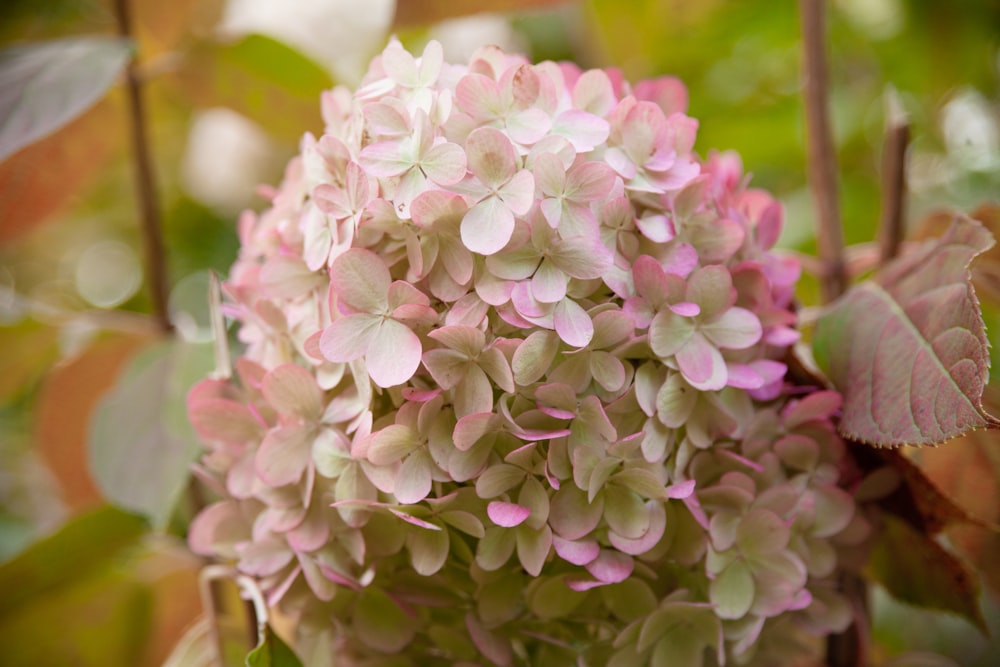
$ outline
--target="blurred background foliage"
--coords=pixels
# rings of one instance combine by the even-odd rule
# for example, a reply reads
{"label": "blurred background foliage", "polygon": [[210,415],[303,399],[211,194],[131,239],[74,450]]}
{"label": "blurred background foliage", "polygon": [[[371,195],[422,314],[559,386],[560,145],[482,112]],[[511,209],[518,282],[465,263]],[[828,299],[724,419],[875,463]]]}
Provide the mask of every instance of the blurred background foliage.
{"label": "blurred background foliage", "polygon": [[[0,162],[0,561],[0,586],[8,600],[0,606],[2,664],[160,664],[197,614],[196,561],[184,551],[182,537],[191,509],[183,488],[186,461],[158,493],[123,487],[121,456],[135,456],[134,470],[157,470],[157,445],[194,446],[176,408],[162,432],[128,428],[128,442],[104,442],[117,404],[103,395],[134,397],[125,410],[154,408],[183,392],[182,380],[209,371],[208,353],[160,349],[145,283],[124,89],[116,84],[100,102],[57,131]],[[238,253],[236,222],[242,208],[263,206],[256,186],[277,183],[304,130],[320,132],[318,94],[335,82],[354,85],[391,33],[413,50],[432,37],[443,41],[448,59],[463,60],[477,47],[490,42],[543,59],[572,60],[584,67],[619,67],[630,81],[670,73],[688,85],[691,115],[700,120],[697,151],[737,150],[755,185],[772,190],[787,206],[783,247],[812,252],[812,207],[806,183],[798,16],[793,4],[760,0],[476,0],[370,0],[362,4],[351,0],[132,0],[135,49],[144,96],[166,245],[171,318],[181,345],[204,346],[211,337],[206,298],[209,269],[225,274]],[[967,210],[1000,196],[1000,2],[995,0],[831,0],[829,10],[831,102],[841,180],[841,203],[848,243],[872,241],[879,216],[879,172],[887,87],[895,87],[911,122],[913,139],[908,156],[908,226],[916,230],[934,210]],[[1000,582],[1000,544],[995,533],[964,531],[950,536],[988,576],[984,606],[995,636],[991,643],[962,621],[941,622],[941,615],[905,608],[877,594],[876,659],[883,664],[949,664],[912,651],[937,651],[964,665],[986,665],[1000,650],[996,596]],[[0,4],[0,47],[83,34],[115,34],[113,3],[106,0],[6,0]],[[982,435],[924,455],[930,475],[986,521],[1000,521],[996,435]],[[999,327],[996,282],[985,290],[987,324],[994,338]],[[151,524],[107,507],[109,500],[158,519]],[[134,380],[153,364],[168,381]],[[815,303],[814,287],[806,280],[801,299]],[[67,630],[52,642],[52,622]]]}

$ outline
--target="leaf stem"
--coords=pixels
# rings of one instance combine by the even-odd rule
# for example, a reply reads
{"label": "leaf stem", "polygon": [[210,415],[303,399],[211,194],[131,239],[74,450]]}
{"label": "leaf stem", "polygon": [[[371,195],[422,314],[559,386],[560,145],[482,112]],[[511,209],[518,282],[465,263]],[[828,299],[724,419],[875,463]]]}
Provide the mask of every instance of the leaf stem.
{"label": "leaf stem", "polygon": [[906,182],[906,153],[910,136],[910,126],[896,91],[890,87],[885,94],[886,108],[886,125],[882,156],[881,193],[881,213],[878,237],[880,262],[884,263],[898,255],[904,234]]}
{"label": "leaf stem", "polygon": [[[135,55],[126,66],[125,75],[130,124],[130,136],[134,160],[135,184],[154,316],[159,329],[165,333],[172,330],[167,307],[167,281],[165,255],[158,199],[148,138],[140,74]],[[114,8],[119,35],[132,39],[131,16],[128,0],[114,0]]]}
{"label": "leaf stem", "polygon": [[843,253],[844,242],[838,201],[837,166],[828,107],[829,87],[826,58],[825,5],[824,0],[799,0],[803,50],[804,101],[807,131],[807,163],[809,183],[812,190],[817,216],[817,235],[818,253],[824,265],[821,287],[824,301],[830,302],[844,292],[847,286],[847,276]]}

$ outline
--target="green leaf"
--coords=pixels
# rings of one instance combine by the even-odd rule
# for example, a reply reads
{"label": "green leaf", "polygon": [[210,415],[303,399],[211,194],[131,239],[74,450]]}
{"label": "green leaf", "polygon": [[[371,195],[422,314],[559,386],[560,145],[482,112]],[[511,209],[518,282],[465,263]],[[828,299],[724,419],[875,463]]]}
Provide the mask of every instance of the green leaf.
{"label": "green leaf", "polygon": [[991,234],[980,224],[965,217],[958,217],[943,237],[886,265],[874,279],[855,286],[829,308],[817,323],[813,344],[816,361],[845,399],[839,427],[840,433],[848,438],[880,446],[936,444],[982,427],[995,427],[999,423],[982,408],[982,396],[989,369],[988,343],[977,299],[970,283],[969,266],[972,260],[994,244]]}
{"label": "green leaf", "polygon": [[400,0],[396,5],[396,11],[394,19],[394,27],[401,27],[427,25],[449,19],[486,12],[493,13],[533,10],[555,7],[559,5],[569,4],[570,0],[477,0],[469,2],[455,2],[451,0]]}
{"label": "green leaf", "polygon": [[405,611],[383,591],[369,586],[362,591],[355,605],[353,623],[358,637],[366,646],[384,653],[397,653],[406,647],[414,638],[419,621]]}
{"label": "green leaf", "polygon": [[178,73],[177,82],[199,107],[226,106],[261,124],[266,131],[281,139],[297,141],[307,129],[319,130],[322,126],[320,115],[319,94],[333,84],[329,75],[316,63],[293,49],[271,38],[254,34],[235,42],[203,42],[192,49]]}
{"label": "green leaf", "polygon": [[247,655],[245,663],[247,667],[302,667],[302,663],[292,649],[274,633],[270,626],[266,624],[261,642]]}
{"label": "green leaf", "polygon": [[13,559],[0,566],[0,617],[6,617],[29,603],[73,582],[83,580],[96,571],[105,568],[126,550],[136,545],[147,530],[146,522],[141,518],[115,508],[105,507],[75,518],[54,534],[35,543]]}
{"label": "green leaf", "polygon": [[64,39],[12,47],[0,52],[0,141],[0,161],[25,146],[53,132],[78,116],[97,102],[114,82],[129,60],[132,48],[130,41],[122,38],[93,36]]}
{"label": "green leaf", "polygon": [[149,516],[156,528],[165,526],[176,502],[187,483],[190,465],[199,453],[199,447],[186,415],[185,398],[190,387],[211,370],[213,365],[211,344],[192,344],[172,339],[146,349],[135,358],[95,412],[89,436],[89,460],[93,477],[107,498],[123,507]]}
{"label": "green leaf", "polygon": [[[79,667],[105,667],[109,665],[140,665],[150,633],[152,616],[151,590],[127,574],[108,572],[89,577],[75,571],[71,562],[66,569],[72,579],[64,587],[33,596],[13,614],[5,616],[0,624],[0,644],[3,648],[2,664],[6,667],[37,667],[43,665],[73,665]],[[5,594],[20,592],[18,588],[4,587]],[[71,561],[73,552],[66,552]]]}
{"label": "green leaf", "polygon": [[920,607],[948,611],[961,615],[986,634],[987,629],[979,604],[979,581],[969,568],[933,538],[915,529],[908,523],[890,514],[882,514],[883,525],[868,564],[870,574],[886,588],[897,599]]}

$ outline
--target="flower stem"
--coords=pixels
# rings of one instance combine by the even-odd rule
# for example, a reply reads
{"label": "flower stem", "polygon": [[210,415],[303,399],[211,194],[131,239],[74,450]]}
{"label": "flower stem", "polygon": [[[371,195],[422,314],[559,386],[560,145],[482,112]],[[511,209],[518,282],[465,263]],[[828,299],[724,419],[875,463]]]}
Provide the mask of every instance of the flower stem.
{"label": "flower stem", "polygon": [[[134,161],[135,187],[145,251],[153,311],[159,329],[165,333],[172,330],[167,307],[167,280],[159,205],[148,138],[141,83],[136,59],[134,55],[126,67],[125,74],[130,126],[130,136]],[[114,8],[119,35],[132,39],[131,16],[128,0],[114,0]]]}
{"label": "flower stem", "polygon": [[882,163],[881,213],[878,238],[880,263],[888,261],[897,255],[904,236],[906,181],[906,153],[910,136],[910,126],[897,94],[891,87],[886,93],[886,128],[883,146]]}
{"label": "flower stem", "polygon": [[826,58],[825,5],[824,0],[799,0],[803,51],[804,101],[807,131],[807,162],[809,182],[812,190],[817,216],[817,234],[818,254],[824,265],[824,275],[820,278],[824,302],[830,302],[844,292],[847,286],[847,276],[843,253],[844,245],[838,199],[837,160],[833,144],[832,131],[829,115],[829,88]]}

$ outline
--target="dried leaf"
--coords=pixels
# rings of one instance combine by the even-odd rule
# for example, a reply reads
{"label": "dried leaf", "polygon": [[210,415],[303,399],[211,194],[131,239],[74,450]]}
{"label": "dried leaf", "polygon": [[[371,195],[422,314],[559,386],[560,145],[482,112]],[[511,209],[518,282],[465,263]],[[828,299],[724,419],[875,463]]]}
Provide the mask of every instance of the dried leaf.
{"label": "dried leaf", "polygon": [[0,122],[0,161],[27,145],[50,134],[78,116],[97,102],[114,82],[128,61],[132,50],[131,42],[123,38],[90,36],[63,39],[11,47],[0,52]]}
{"label": "dried leaf", "polygon": [[102,503],[102,496],[90,475],[87,465],[87,436],[92,413],[102,394],[113,385],[123,365],[147,340],[136,336],[119,335],[98,340],[75,357],[55,367],[49,372],[40,389],[35,406],[35,439],[36,449],[59,484],[63,501],[74,511],[94,507]]}
{"label": "dried leaf", "polygon": [[[971,524],[983,528],[990,528],[988,521],[975,517],[954,501],[953,496],[942,491],[925,473],[921,468],[897,451],[880,452],[882,460],[897,470],[902,476],[903,484],[880,504],[885,508],[906,520],[915,528],[929,535],[936,535],[950,525]],[[940,450],[954,450],[963,449],[957,441]]]}
{"label": "dried leaf", "polygon": [[973,258],[993,246],[993,239],[983,225],[959,216],[944,237],[886,265],[874,279],[854,286],[818,320],[813,346],[817,362],[845,399],[839,430],[847,438],[880,446],[936,444],[979,428],[996,426],[999,422],[984,411],[981,400],[989,368],[988,345],[978,301],[971,287],[968,268]]}
{"label": "dried leaf", "polygon": [[126,135],[121,129],[124,121],[122,109],[110,99],[105,99],[54,133],[20,150],[0,164],[0,244],[6,244],[24,235],[37,224],[45,221],[66,208],[104,173],[104,167],[116,153]]}
{"label": "dried leaf", "polygon": [[953,612],[964,617],[986,634],[987,629],[979,604],[979,582],[973,573],[953,554],[946,550],[933,538],[919,531],[906,522],[890,514],[884,514],[882,518],[882,528],[868,564],[870,574],[894,596],[901,601],[922,607]]}

